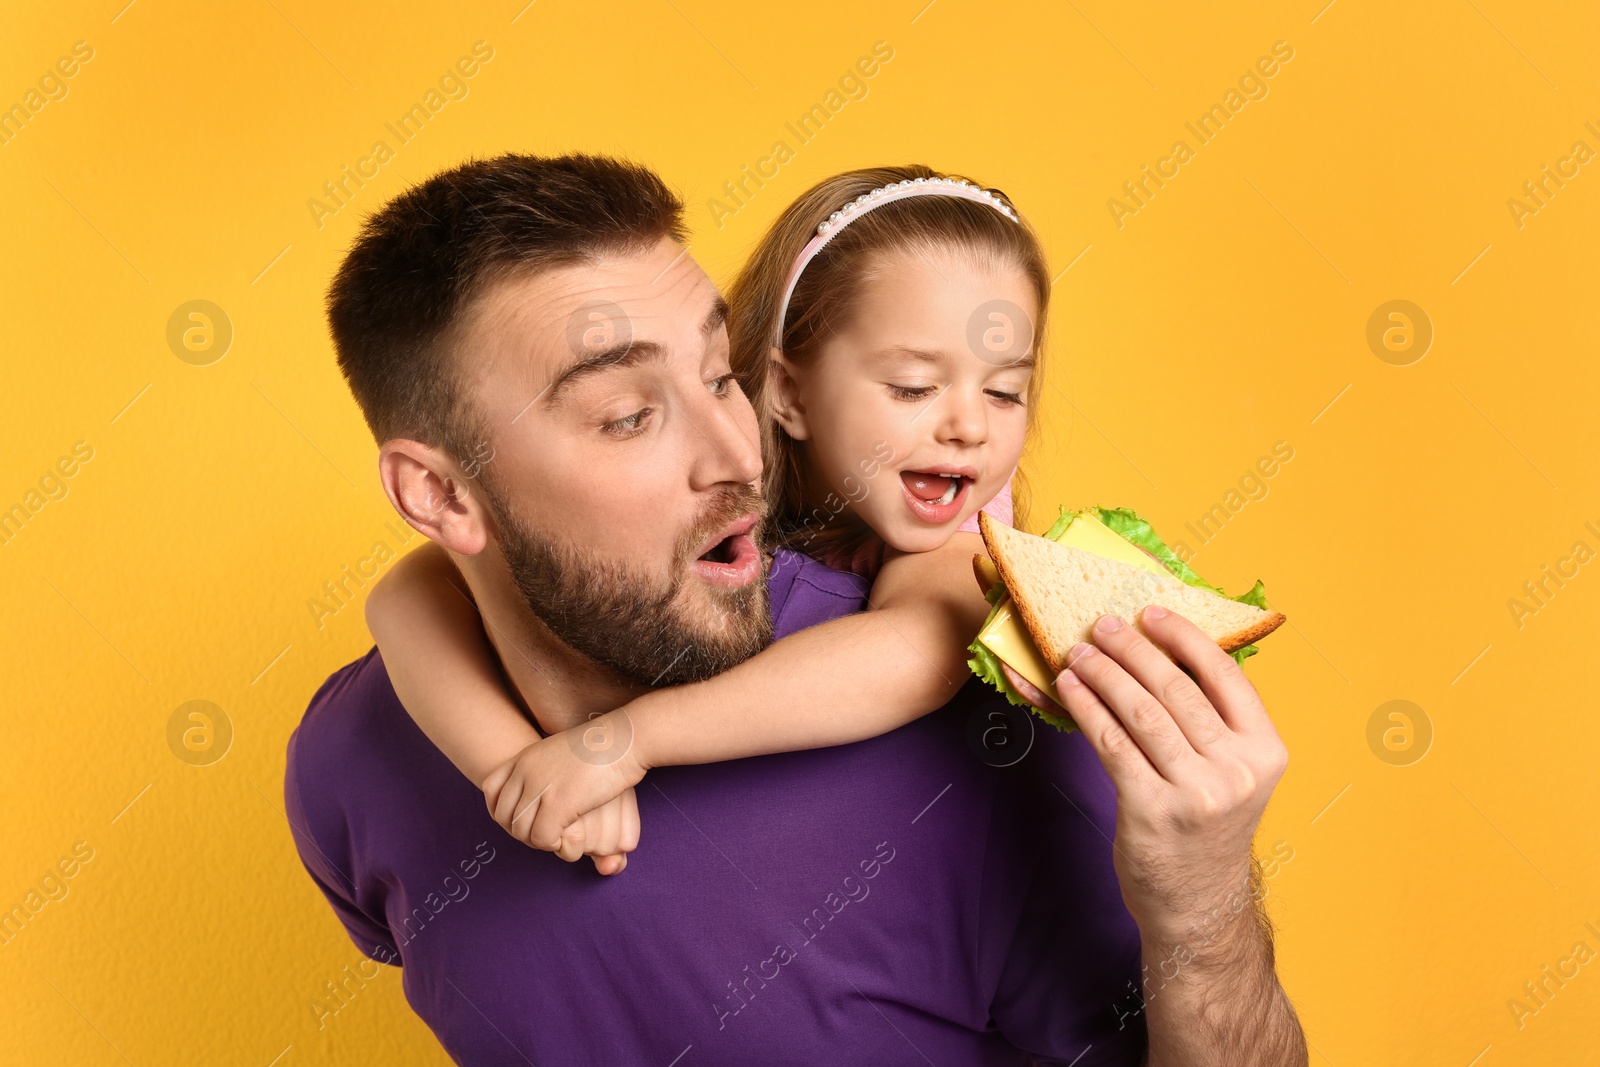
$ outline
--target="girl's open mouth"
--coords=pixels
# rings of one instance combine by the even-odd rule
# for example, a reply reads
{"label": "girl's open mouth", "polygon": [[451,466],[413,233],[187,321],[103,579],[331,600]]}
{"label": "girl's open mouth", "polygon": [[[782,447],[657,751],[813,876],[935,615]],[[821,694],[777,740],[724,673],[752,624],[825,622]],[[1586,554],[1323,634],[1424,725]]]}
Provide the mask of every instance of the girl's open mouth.
{"label": "girl's open mouth", "polygon": [[930,471],[902,471],[900,476],[905,497],[912,514],[921,521],[933,525],[942,525],[949,522],[961,513],[976,475],[965,470],[934,470]]}

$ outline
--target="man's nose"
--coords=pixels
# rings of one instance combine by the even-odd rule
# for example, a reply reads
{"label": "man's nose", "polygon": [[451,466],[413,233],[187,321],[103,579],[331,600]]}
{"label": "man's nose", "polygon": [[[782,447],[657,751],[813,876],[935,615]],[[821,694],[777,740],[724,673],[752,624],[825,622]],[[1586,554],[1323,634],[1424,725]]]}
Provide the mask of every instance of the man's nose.
{"label": "man's nose", "polygon": [[690,444],[696,455],[691,471],[692,487],[697,490],[709,489],[719,484],[733,482],[751,485],[760,479],[763,469],[759,430],[753,407],[740,391],[723,399],[708,394],[688,412]]}

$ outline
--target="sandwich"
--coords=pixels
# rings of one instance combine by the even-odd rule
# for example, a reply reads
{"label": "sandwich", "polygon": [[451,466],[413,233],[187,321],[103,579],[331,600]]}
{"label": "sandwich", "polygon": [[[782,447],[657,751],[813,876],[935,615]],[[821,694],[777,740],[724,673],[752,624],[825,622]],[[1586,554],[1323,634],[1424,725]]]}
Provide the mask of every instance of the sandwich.
{"label": "sandwich", "polygon": [[987,620],[970,647],[969,667],[978,677],[995,686],[1011,703],[1029,707],[1060,730],[1077,729],[1070,719],[1030,705],[1001,670],[1003,664],[1058,701],[1054,680],[1065,669],[1068,652],[1078,642],[1092,643],[1091,627],[1102,614],[1117,614],[1138,628],[1137,613],[1155,603],[1191,621],[1241,664],[1259,650],[1254,643],[1275,631],[1287,618],[1267,607],[1261,580],[1241,596],[1231,597],[1202,579],[1156,536],[1149,524],[1129,509],[1087,508],[1071,512],[1063,506],[1056,521],[1042,537],[1016,530],[980,512],[979,526],[989,557],[974,555],[974,572],[992,607]]}

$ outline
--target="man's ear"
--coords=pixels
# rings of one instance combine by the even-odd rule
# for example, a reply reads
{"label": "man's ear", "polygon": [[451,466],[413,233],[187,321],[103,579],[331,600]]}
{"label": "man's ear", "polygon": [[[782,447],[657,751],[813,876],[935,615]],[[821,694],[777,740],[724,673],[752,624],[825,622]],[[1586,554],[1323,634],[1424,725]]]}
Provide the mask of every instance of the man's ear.
{"label": "man's ear", "polygon": [[777,348],[772,348],[769,360],[769,405],[771,415],[793,440],[800,441],[810,438],[804,405],[801,399],[797,375],[793,364]]}
{"label": "man's ear", "polygon": [[481,495],[445,452],[412,440],[394,439],[381,445],[379,459],[380,476],[384,490],[394,508],[407,523],[427,537],[455,553],[474,556],[487,545],[490,518]]}

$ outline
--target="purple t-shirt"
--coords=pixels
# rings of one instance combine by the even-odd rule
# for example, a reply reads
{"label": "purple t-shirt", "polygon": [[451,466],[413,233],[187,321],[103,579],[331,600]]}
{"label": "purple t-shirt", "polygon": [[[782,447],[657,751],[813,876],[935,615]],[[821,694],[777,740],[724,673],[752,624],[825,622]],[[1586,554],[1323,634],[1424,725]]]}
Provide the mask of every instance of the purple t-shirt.
{"label": "purple t-shirt", "polygon": [[[1012,713],[999,695],[973,678],[946,708],[881,737],[851,745],[708,765],[654,769],[636,790],[644,832],[625,872],[611,878],[515,843],[492,822],[481,794],[418,729],[401,706],[375,649],[325,682],[288,743],[285,806],[300,857],[358,947],[376,960],[402,965],[405,997],[457,1062],[472,1065],[582,1064],[693,1067],[754,1064],[1136,1064],[1145,1048],[1144,1018],[1135,1011],[1140,956],[1137,930],[1122,902],[1110,859],[1115,800],[1110,781],[1085,741]],[[779,553],[768,583],[778,636],[865,608],[867,583],[798,555]]]}

